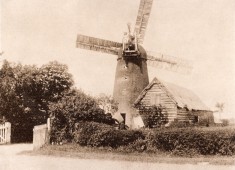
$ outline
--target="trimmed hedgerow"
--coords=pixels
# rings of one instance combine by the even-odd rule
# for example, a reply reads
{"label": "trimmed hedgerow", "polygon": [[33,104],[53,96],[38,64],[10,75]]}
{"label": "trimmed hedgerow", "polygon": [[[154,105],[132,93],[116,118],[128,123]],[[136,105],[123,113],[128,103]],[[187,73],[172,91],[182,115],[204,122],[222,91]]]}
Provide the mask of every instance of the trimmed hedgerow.
{"label": "trimmed hedgerow", "polygon": [[213,130],[207,130],[196,128],[191,128],[187,129],[183,128],[181,129],[173,129],[169,130],[157,131],[154,134],[154,142],[158,150],[171,152],[178,155],[191,154],[214,155],[218,154],[221,155],[234,155],[235,153],[235,134],[234,129],[219,129],[217,128]]}
{"label": "trimmed hedgerow", "polygon": [[79,144],[83,146],[102,147],[109,147],[116,148],[121,146],[125,146],[131,143],[132,143],[138,139],[144,139],[145,136],[144,136],[143,132],[136,130],[118,130],[113,127],[114,126],[106,125],[94,122],[82,122],[84,123],[79,123],[77,126],[77,130],[74,135],[74,141]]}
{"label": "trimmed hedgerow", "polygon": [[100,147],[111,147],[117,149],[117,151],[126,152],[167,152],[171,154],[178,155],[186,156],[199,155],[235,155],[235,132],[233,128],[229,129],[230,128],[186,128],[164,129],[159,129],[154,131],[150,130],[146,131],[147,130],[118,130],[113,127],[114,126],[106,125],[94,122],[85,122],[77,124],[76,132],[74,132],[74,141],[79,144],[83,146]]}

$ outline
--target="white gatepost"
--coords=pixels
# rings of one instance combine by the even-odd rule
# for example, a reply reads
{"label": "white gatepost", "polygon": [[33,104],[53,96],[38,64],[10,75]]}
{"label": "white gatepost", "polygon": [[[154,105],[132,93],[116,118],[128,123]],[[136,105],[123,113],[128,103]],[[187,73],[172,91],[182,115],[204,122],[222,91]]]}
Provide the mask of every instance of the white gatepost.
{"label": "white gatepost", "polygon": [[5,122],[6,130],[6,135],[5,138],[6,136],[5,140],[6,138],[6,143],[11,143],[11,123],[9,122]]}

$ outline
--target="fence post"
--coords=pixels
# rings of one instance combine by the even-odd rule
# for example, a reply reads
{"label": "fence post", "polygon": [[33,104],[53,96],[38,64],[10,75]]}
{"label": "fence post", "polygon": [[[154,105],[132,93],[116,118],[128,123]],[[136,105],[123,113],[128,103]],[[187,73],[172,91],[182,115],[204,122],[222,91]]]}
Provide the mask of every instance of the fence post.
{"label": "fence post", "polygon": [[4,142],[9,143],[11,143],[11,123],[9,122],[5,122],[5,128],[6,126],[5,135],[6,138],[5,139],[6,141]]}
{"label": "fence post", "polygon": [[51,125],[51,120],[49,117],[47,120],[47,142],[46,140],[47,144],[50,144],[50,139]]}
{"label": "fence post", "polygon": [[4,140],[3,133],[3,125],[5,124],[0,124],[0,143],[3,143],[3,138]]}

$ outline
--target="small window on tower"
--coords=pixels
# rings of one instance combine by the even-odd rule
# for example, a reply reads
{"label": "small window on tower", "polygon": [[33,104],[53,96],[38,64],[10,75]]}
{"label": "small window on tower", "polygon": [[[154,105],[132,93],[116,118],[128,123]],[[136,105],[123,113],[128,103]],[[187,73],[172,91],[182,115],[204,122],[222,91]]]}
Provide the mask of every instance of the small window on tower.
{"label": "small window on tower", "polygon": [[152,93],[150,97],[150,104],[152,105],[156,105],[156,106],[161,104],[161,94],[157,93]]}

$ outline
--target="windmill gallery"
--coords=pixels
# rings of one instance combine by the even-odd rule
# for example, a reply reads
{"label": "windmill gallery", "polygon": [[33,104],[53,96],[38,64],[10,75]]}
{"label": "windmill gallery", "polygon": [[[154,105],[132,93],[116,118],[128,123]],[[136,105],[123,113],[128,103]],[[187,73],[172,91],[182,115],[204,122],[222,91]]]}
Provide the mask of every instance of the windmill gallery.
{"label": "windmill gallery", "polygon": [[76,44],[77,48],[81,48],[110,54],[117,55],[117,62],[113,96],[114,100],[118,103],[118,110],[114,116],[120,121],[124,120],[126,125],[131,128],[138,128],[143,126],[143,122],[140,113],[140,106],[144,106],[149,107],[153,105],[160,105],[164,107],[163,113],[167,116],[169,123],[175,120],[184,121],[207,121],[207,123],[213,122],[213,117],[212,113],[200,100],[195,94],[188,90],[174,85],[167,85],[156,78],[149,84],[149,81],[147,65],[158,67],[164,65],[168,70],[177,71],[190,71],[191,67],[189,63],[185,60],[164,55],[159,55],[148,52],[141,45],[143,42],[145,33],[150,15],[153,0],[141,0],[140,3],[135,26],[134,31],[130,30],[132,25],[128,24],[128,32],[124,33],[123,39],[122,43],[96,38],[78,34]]}

